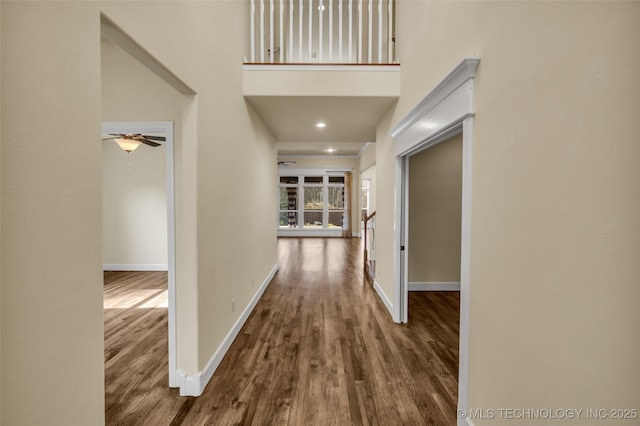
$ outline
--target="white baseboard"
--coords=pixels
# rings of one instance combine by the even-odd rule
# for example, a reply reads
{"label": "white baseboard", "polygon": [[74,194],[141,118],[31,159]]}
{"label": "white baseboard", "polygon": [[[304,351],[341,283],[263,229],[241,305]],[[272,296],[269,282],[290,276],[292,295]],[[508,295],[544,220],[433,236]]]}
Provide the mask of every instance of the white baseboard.
{"label": "white baseboard", "polygon": [[342,237],[342,230],[324,229],[286,228],[278,229],[277,234],[278,237],[335,237],[339,238]]}
{"label": "white baseboard", "polygon": [[216,370],[246,321],[266,289],[274,277],[278,270],[278,265],[275,265],[256,293],[213,355],[212,356],[203,370],[195,375],[187,375],[180,371],[178,372],[180,384],[180,396],[200,396]]}
{"label": "white baseboard", "polygon": [[168,271],[168,264],[103,264],[103,271]]}
{"label": "white baseboard", "polygon": [[457,422],[457,426],[474,426],[474,423],[467,417],[463,419],[459,418],[458,418]]}
{"label": "white baseboard", "polygon": [[374,279],[374,288],[377,293],[385,306],[389,312],[389,313],[393,318],[393,305],[390,300],[380,286],[378,282]]}
{"label": "white baseboard", "polygon": [[460,291],[461,282],[408,282],[408,290],[411,291]]}

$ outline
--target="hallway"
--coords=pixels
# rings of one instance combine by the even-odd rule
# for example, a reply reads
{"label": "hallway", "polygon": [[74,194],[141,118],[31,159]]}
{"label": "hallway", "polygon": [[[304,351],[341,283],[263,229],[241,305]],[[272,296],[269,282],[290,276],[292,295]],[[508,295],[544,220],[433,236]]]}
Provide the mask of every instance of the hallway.
{"label": "hallway", "polygon": [[[162,378],[157,370],[144,379],[138,364],[134,373],[122,364],[119,371],[107,369],[107,389],[113,389],[108,381],[126,377],[133,383],[118,385],[118,395],[107,396],[107,424],[264,425],[348,425],[357,424],[386,425],[453,425],[456,421],[459,303],[458,292],[410,293],[410,322],[406,325],[394,324],[384,306],[363,276],[361,239],[281,238],[278,242],[280,271],[267,289],[200,398],[181,398],[175,389],[166,389],[166,326],[156,327],[155,345],[136,343],[153,354],[140,354],[139,361],[148,360],[151,369],[162,369]],[[164,363],[160,368],[157,357],[163,357]],[[112,354],[113,348],[105,347],[105,353]]]}

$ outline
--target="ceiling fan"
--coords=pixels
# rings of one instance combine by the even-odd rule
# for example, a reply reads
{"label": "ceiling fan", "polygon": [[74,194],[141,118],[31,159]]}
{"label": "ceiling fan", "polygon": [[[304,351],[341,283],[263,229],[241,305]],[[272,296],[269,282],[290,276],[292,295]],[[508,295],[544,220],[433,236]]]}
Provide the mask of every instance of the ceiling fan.
{"label": "ceiling fan", "polygon": [[133,151],[142,144],[145,144],[152,147],[160,146],[161,144],[154,141],[166,141],[166,137],[129,133],[123,134],[110,134],[110,137],[104,138],[101,140],[114,140],[125,151],[129,153]]}
{"label": "ceiling fan", "polygon": [[278,166],[284,167],[288,167],[290,165],[296,164],[296,161],[278,161]]}

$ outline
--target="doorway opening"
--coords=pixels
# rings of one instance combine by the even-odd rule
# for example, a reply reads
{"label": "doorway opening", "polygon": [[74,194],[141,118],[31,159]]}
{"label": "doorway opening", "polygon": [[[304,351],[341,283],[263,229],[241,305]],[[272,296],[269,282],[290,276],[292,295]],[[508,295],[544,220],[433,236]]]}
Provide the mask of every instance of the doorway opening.
{"label": "doorway opening", "polygon": [[[137,158],[126,159],[123,152],[120,168],[120,185],[114,186],[112,180],[118,180],[118,167],[113,170],[104,166],[104,173],[112,172],[114,176],[105,176],[104,184],[109,186],[110,190],[105,190],[105,197],[128,184],[136,184],[134,171],[143,174],[152,174],[154,169],[163,168],[165,178],[164,182],[144,181],[138,174],[138,183],[142,191],[124,192],[120,194],[113,194],[117,210],[105,214],[105,225],[110,221],[108,216],[119,215],[118,220],[108,229],[104,229],[111,235],[105,235],[105,240],[110,247],[104,251],[106,256],[122,256],[118,259],[134,259],[120,263],[105,263],[104,270],[151,271],[166,270],[166,302],[156,300],[154,303],[166,303],[168,319],[168,341],[169,385],[176,383],[176,314],[175,291],[176,284],[175,265],[175,228],[174,135],[172,122],[104,122],[102,126],[103,137],[121,134],[141,134],[164,138],[159,147],[149,149],[148,155],[152,152],[160,155],[164,151],[165,164],[145,164],[142,157],[145,153],[141,152],[127,153],[127,157],[137,154]],[[156,253],[149,254],[150,258],[163,259],[159,262],[141,263],[139,259],[145,259],[145,253],[121,253],[134,243],[145,251],[156,249]],[[136,218],[139,223],[149,225],[143,232],[135,234],[132,240],[126,237],[128,225]],[[153,224],[153,211],[143,212],[148,207],[155,210],[157,217],[166,218],[165,224],[157,223]],[[156,210],[164,200],[165,212]],[[112,149],[120,149],[114,142],[105,141],[112,145]],[[127,171],[121,170],[126,161]],[[140,298],[133,296],[132,304]],[[161,263],[165,258],[167,263]],[[135,218],[142,215],[147,217]],[[164,247],[155,247],[164,244]],[[136,203],[131,203],[134,198]]]}

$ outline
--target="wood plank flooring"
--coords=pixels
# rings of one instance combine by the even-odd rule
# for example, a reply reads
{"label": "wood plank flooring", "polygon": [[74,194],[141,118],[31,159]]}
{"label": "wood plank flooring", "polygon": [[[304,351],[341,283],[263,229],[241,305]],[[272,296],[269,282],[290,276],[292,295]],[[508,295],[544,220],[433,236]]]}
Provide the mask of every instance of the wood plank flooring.
{"label": "wood plank flooring", "polygon": [[105,273],[105,336],[106,424],[112,425],[455,425],[457,396],[459,297],[457,292],[410,292],[409,325],[394,324],[382,303],[364,277],[361,239],[282,238],[278,242],[280,270],[251,315],[200,398],[179,397],[177,389],[168,389],[166,301],[166,273]]}

